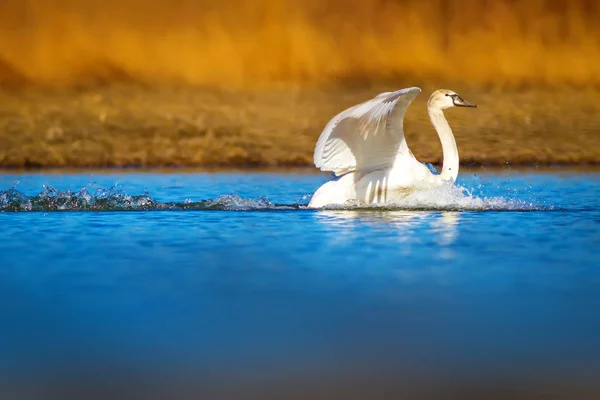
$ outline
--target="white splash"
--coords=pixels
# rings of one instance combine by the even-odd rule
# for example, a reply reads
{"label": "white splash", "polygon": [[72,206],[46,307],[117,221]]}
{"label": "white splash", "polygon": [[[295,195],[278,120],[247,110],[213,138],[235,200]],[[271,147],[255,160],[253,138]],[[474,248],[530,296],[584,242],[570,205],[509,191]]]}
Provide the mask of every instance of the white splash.
{"label": "white splash", "polygon": [[448,183],[450,184],[435,187],[427,190],[414,191],[399,201],[382,205],[369,205],[356,201],[352,201],[340,206],[328,206],[324,209],[364,209],[369,208],[381,210],[427,210],[462,211],[509,210],[517,210],[526,211],[543,209],[523,200],[511,199],[500,197],[479,197],[474,195],[469,189]]}

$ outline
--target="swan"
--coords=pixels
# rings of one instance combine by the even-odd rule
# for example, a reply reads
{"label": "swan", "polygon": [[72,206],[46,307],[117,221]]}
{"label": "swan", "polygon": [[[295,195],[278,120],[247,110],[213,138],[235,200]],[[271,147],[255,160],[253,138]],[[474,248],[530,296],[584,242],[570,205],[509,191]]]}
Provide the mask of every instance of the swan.
{"label": "swan", "polygon": [[421,91],[417,86],[390,92],[382,93],[367,101],[347,109],[329,121],[317,141],[314,153],[314,165],[321,170],[333,172],[334,178],[319,187],[309,202],[308,208],[318,208],[329,205],[342,204],[352,200],[367,204],[378,204],[391,203],[406,196],[412,191],[429,188],[456,180],[459,169],[459,156],[454,136],[442,110],[454,107],[478,107],[465,100],[454,91],[443,89],[435,91],[430,97],[427,105],[430,119],[439,136],[443,152],[443,164],[441,174],[434,175],[427,166],[418,161],[407,146],[403,129],[403,121],[407,109],[414,99]]}

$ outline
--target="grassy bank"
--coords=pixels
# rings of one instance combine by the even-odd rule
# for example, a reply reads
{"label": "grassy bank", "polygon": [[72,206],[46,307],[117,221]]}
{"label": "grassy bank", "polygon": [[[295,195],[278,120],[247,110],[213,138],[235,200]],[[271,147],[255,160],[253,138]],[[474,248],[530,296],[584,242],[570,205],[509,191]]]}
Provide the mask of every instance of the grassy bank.
{"label": "grassy bank", "polygon": [[[314,145],[326,122],[339,111],[381,92],[403,86],[387,85],[348,89],[331,87],[323,90],[220,91],[189,86],[153,88],[125,85],[83,90],[55,91],[37,89],[15,92],[0,92],[0,167],[195,166],[292,166],[311,165]],[[524,91],[492,91],[453,86],[463,97],[479,105],[479,109],[451,109],[447,114],[456,136],[463,165],[540,164],[600,164],[600,91],[571,89]],[[409,146],[420,161],[440,163],[442,147],[427,118],[425,103],[432,89],[423,87],[424,91],[408,110],[405,125]]]}

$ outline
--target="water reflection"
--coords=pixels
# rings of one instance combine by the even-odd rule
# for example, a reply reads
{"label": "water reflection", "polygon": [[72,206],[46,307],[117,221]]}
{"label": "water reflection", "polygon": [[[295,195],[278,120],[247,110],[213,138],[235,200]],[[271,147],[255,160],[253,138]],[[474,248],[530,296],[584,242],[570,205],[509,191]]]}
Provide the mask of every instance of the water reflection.
{"label": "water reflection", "polygon": [[[388,237],[392,235],[396,240],[407,244],[420,242],[433,239],[438,246],[449,247],[455,242],[458,236],[458,226],[461,218],[460,213],[447,211],[442,212],[373,210],[322,210],[316,214],[319,222],[335,230],[336,235],[341,241],[365,235],[364,231],[358,228],[366,226]],[[446,258],[452,253],[442,252],[441,257]]]}
{"label": "water reflection", "polygon": [[439,238],[439,245],[445,246],[453,244],[456,239],[458,235],[458,229],[457,229],[460,218],[460,214],[457,212],[444,212],[437,215],[437,218],[435,218],[430,222],[430,226],[432,230]]}

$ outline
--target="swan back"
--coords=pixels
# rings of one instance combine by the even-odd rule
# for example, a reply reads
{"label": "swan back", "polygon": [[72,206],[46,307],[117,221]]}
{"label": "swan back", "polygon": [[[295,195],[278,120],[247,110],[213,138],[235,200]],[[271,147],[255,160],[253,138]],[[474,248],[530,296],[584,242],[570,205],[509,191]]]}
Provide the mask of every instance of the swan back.
{"label": "swan back", "polygon": [[396,157],[410,154],[405,139],[403,129],[403,122],[406,111],[410,104],[421,91],[417,86],[392,92],[382,93],[370,100],[352,107],[340,113],[330,120],[321,134],[317,142],[314,154],[314,164],[323,171],[331,171],[337,176],[352,171],[372,170],[392,165]]}

